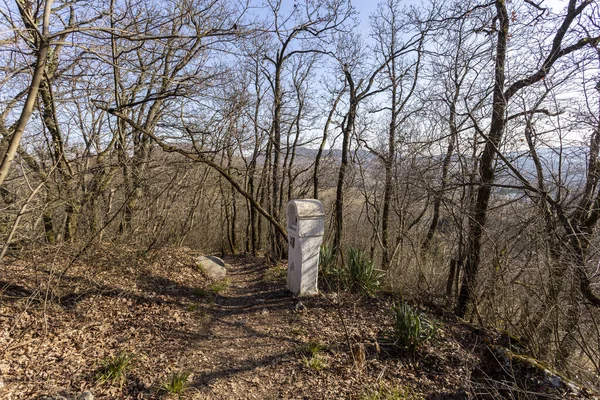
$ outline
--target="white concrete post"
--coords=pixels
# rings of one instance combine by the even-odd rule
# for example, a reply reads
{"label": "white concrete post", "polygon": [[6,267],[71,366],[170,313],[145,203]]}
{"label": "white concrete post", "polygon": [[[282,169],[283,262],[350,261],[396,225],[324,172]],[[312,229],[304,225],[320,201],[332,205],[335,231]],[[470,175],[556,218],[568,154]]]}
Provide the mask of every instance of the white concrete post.
{"label": "white concrete post", "polygon": [[313,295],[319,293],[317,288],[319,255],[324,233],[324,213],[323,206],[320,201],[313,199],[293,200],[288,203],[287,212],[287,225],[289,249],[288,256],[287,287],[294,295],[301,296]]}

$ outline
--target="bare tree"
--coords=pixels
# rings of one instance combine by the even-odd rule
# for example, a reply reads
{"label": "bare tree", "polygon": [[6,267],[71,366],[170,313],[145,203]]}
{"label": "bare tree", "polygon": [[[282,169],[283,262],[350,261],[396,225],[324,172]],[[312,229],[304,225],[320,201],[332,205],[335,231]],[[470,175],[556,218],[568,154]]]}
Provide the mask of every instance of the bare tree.
{"label": "bare tree", "polygon": [[507,46],[510,33],[511,19],[506,4],[501,1],[495,2],[495,15],[493,21],[493,28],[496,33],[495,70],[491,121],[489,131],[485,136],[486,144],[479,161],[479,170],[480,180],[469,226],[469,241],[465,253],[465,272],[461,286],[456,312],[458,316],[464,316],[471,301],[481,257],[482,238],[486,224],[491,191],[495,176],[494,163],[496,159],[496,149],[500,147],[507,121],[506,112],[508,103],[514,95],[522,90],[543,80],[557,60],[600,40],[600,37],[579,37],[571,38],[571,44],[563,45],[566,35],[572,32],[571,26],[592,3],[587,1],[578,5],[576,0],[570,0],[566,11],[555,30],[550,47],[546,49],[541,61],[536,67],[536,71],[518,79],[509,84],[506,78]]}
{"label": "bare tree", "polygon": [[[383,251],[382,268],[386,271],[390,265],[392,251],[389,236],[390,214],[392,198],[395,187],[393,180],[394,168],[397,162],[397,142],[405,123],[421,106],[411,106],[410,102],[415,94],[421,68],[424,43],[428,27],[416,27],[409,19],[408,12],[403,13],[397,0],[388,0],[380,4],[377,12],[372,20],[374,35],[377,41],[375,52],[386,65],[383,72],[383,85],[388,87],[389,93],[389,104],[382,107],[389,115],[389,122],[387,134],[387,148],[383,151],[379,151],[365,144],[381,161],[385,170],[385,177],[382,212],[381,217],[381,246]],[[410,35],[407,39],[402,37]]]}
{"label": "bare tree", "polygon": [[[270,209],[275,219],[279,220],[281,214],[282,202],[280,178],[282,123],[282,110],[284,102],[283,83],[285,68],[290,59],[305,54],[326,51],[325,45],[327,41],[331,40],[331,35],[342,29],[347,20],[352,17],[353,9],[346,0],[330,0],[319,2],[306,1],[295,3],[293,7],[287,12],[283,10],[283,1],[279,0],[268,1],[268,6],[273,16],[272,23],[276,44],[273,49],[273,54],[265,54],[265,59],[271,64],[273,71],[267,75],[273,92],[273,116],[271,130],[272,153],[271,180],[272,191]],[[285,253],[279,236],[275,235],[272,244],[274,253],[280,255]]]}

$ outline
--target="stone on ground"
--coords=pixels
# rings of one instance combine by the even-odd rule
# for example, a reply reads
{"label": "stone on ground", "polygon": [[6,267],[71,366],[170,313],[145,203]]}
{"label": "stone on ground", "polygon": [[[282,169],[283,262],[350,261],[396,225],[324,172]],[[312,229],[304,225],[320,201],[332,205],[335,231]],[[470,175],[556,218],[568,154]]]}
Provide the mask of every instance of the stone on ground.
{"label": "stone on ground", "polygon": [[77,397],[77,400],[94,400],[94,398],[93,394],[89,391],[85,391]]}
{"label": "stone on ground", "polygon": [[215,280],[220,280],[225,278],[226,274],[226,266],[225,262],[221,259],[217,257],[213,256],[196,256],[195,259],[197,265],[206,274],[208,278]]}

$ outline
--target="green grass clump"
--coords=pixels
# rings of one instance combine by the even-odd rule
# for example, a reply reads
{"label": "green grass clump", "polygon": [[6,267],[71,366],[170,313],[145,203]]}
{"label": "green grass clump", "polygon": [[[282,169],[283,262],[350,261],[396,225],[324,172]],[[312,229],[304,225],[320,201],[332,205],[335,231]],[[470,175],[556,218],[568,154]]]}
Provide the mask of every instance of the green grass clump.
{"label": "green grass clump", "polygon": [[313,369],[313,370],[317,371],[321,371],[325,369],[328,365],[327,363],[320,354],[315,354],[314,356],[308,357],[303,355],[302,358],[302,364],[307,368]]}
{"label": "green grass clump", "polygon": [[[341,271],[338,267],[335,259],[335,255],[332,248],[326,245],[322,245],[319,252],[319,269],[323,277],[328,280],[332,280],[341,276]],[[336,283],[333,281],[329,283]]]}
{"label": "green grass clump", "polygon": [[101,366],[96,375],[96,379],[99,384],[103,384],[108,382],[114,384],[118,384],[121,386],[126,382],[126,373],[131,363],[132,359],[131,355],[122,354],[116,357],[106,358],[101,361]]}
{"label": "green grass clump", "polygon": [[368,390],[364,392],[360,398],[362,400],[421,400],[425,398],[423,396],[414,392],[408,388],[394,387],[390,388],[383,385],[381,385],[377,388]]}
{"label": "green grass clump", "polygon": [[214,283],[209,286],[210,291],[215,295],[217,295],[221,293],[226,291],[229,287],[230,286],[230,282],[227,278],[222,280]]}
{"label": "green grass clump", "polygon": [[212,303],[215,300],[216,296],[224,292],[228,289],[230,285],[230,281],[227,279],[223,279],[223,280],[213,283],[206,288],[198,287],[194,289],[194,293],[197,297],[205,299]]}
{"label": "green grass clump", "polygon": [[167,382],[163,384],[163,389],[169,393],[176,394],[181,394],[186,390],[188,382],[187,382],[190,375],[188,372],[177,372],[172,374]]}
{"label": "green grass clump", "polygon": [[351,291],[367,293],[373,295],[381,286],[381,281],[383,277],[383,271],[376,269],[373,263],[363,251],[350,247],[347,249],[347,286]]}
{"label": "green grass clump", "polygon": [[200,306],[197,304],[191,304],[186,307],[186,311],[190,312],[194,312],[198,310]]}
{"label": "green grass clump", "polygon": [[270,267],[264,272],[263,279],[264,282],[271,283],[279,282],[285,279],[287,275],[287,269],[282,267],[278,265],[275,265]]}
{"label": "green grass clump", "polygon": [[197,262],[196,265],[197,270],[202,274],[204,275],[208,274],[206,272],[206,268],[203,264],[202,262]]}
{"label": "green grass clump", "polygon": [[435,326],[419,313],[415,311],[406,303],[397,303],[392,306],[393,320],[393,337],[401,345],[413,350],[432,338],[436,332]]}
{"label": "green grass clump", "polygon": [[342,267],[338,266],[333,250],[325,245],[320,248],[319,263],[319,267],[323,280],[327,283],[330,288],[335,288],[339,284],[341,289],[357,293],[365,293],[372,295],[381,288],[382,280],[384,275],[383,271],[376,268],[365,252],[350,246],[347,250],[346,265]]}
{"label": "green grass clump", "polygon": [[312,369],[316,371],[320,371],[327,368],[327,363],[323,356],[322,356],[321,352],[328,347],[322,343],[318,341],[311,341],[301,347],[300,350],[302,354],[301,359],[302,364],[307,368]]}
{"label": "green grass clump", "polygon": [[326,345],[318,341],[309,341],[306,345],[302,346],[302,352],[308,355],[313,356],[314,356],[326,349]]}

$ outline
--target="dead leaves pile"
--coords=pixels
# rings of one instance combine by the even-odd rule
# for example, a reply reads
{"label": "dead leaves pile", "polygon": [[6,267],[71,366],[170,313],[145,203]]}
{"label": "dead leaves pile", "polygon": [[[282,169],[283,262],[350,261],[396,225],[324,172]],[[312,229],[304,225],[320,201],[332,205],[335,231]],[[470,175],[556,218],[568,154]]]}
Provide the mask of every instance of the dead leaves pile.
{"label": "dead leaves pile", "polygon": [[[147,256],[128,248],[103,247],[96,249],[84,259],[76,262],[61,276],[62,268],[70,263],[72,254],[48,248],[22,253],[18,260],[5,260],[0,286],[0,398],[34,398],[59,392],[76,393],[91,389],[96,396],[114,398],[135,398],[144,393],[152,396],[167,378],[169,372],[178,368],[179,356],[189,337],[201,334],[198,330],[204,317],[202,311],[203,305],[193,291],[208,284],[193,260],[194,253],[188,249],[164,249]],[[98,383],[97,373],[102,361],[120,354],[132,355],[126,386]]]}

